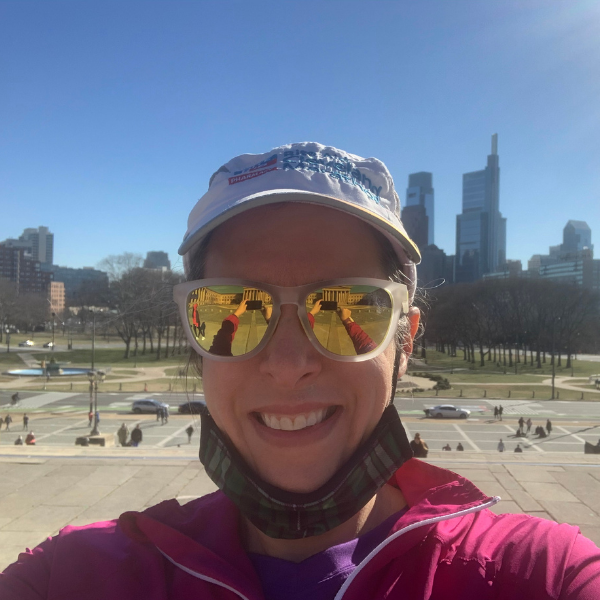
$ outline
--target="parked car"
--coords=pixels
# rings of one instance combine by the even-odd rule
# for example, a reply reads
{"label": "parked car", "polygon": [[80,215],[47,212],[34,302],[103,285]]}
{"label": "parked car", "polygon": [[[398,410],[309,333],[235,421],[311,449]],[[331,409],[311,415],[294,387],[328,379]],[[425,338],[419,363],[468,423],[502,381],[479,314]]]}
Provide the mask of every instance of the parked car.
{"label": "parked car", "polygon": [[206,403],[202,400],[190,400],[179,405],[178,410],[179,414],[204,414],[207,410]]}
{"label": "parked car", "polygon": [[441,418],[460,418],[465,419],[469,417],[471,413],[471,411],[450,405],[437,405],[437,406],[424,409],[426,417]]}
{"label": "parked car", "polygon": [[145,413],[156,414],[159,408],[164,408],[168,409],[169,405],[158,400],[150,398],[146,399],[135,400],[132,404],[132,412],[138,414]]}
{"label": "parked car", "polygon": [[25,340],[25,341],[18,343],[19,347],[30,347],[35,345],[34,341],[30,340]]}
{"label": "parked car", "polygon": [[54,343],[51,341],[48,342],[44,344],[43,345],[44,348],[52,348],[54,347]]}

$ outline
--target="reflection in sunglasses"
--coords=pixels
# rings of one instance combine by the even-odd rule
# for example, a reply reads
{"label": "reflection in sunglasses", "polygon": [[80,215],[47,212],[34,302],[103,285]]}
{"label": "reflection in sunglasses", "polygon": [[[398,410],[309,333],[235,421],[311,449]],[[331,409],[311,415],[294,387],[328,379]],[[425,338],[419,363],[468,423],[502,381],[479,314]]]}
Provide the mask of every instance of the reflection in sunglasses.
{"label": "reflection in sunglasses", "polygon": [[[336,355],[353,356],[370,352],[377,348],[385,338],[389,328],[393,312],[391,298],[386,289],[370,286],[342,286],[319,289],[306,296],[306,308],[309,323],[319,344]],[[238,286],[214,286],[199,288],[191,292],[188,297],[188,320],[195,338],[201,347],[212,354],[223,356],[240,356],[248,353],[258,346],[266,333],[273,309],[273,300],[270,294],[258,288]]]}

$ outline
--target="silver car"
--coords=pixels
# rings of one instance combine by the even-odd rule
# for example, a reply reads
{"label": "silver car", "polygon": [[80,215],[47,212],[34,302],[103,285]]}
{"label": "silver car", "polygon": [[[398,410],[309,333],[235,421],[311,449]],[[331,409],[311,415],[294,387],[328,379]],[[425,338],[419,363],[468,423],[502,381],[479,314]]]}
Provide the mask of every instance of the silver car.
{"label": "silver car", "polygon": [[137,414],[146,413],[156,414],[159,408],[168,409],[169,405],[155,399],[150,398],[146,399],[135,400],[132,404],[132,412]]}
{"label": "silver car", "polygon": [[426,417],[441,418],[458,418],[465,419],[469,417],[471,413],[469,410],[456,407],[453,405],[437,405],[437,406],[424,409]]}

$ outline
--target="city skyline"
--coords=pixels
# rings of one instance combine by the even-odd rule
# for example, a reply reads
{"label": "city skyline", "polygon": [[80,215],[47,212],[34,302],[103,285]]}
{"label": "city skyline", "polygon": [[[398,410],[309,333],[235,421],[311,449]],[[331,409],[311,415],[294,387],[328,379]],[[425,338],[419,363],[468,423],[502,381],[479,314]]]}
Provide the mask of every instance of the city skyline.
{"label": "city skyline", "polygon": [[[568,220],[586,221],[594,231],[600,222],[600,150],[595,132],[598,128],[600,5],[588,0],[572,3],[533,1],[526,4],[430,1],[420,4],[355,2],[355,10],[340,10],[344,3],[247,3],[127,2],[115,13],[108,3],[2,3],[0,50],[7,59],[0,68],[5,86],[0,105],[4,117],[0,148],[0,240],[15,236],[25,227],[45,225],[55,234],[54,263],[71,267],[95,266],[108,255],[159,249],[168,252],[173,268],[182,268],[176,252],[185,231],[188,212],[206,189],[212,173],[237,153],[265,152],[281,143],[311,139],[384,161],[391,172],[404,207],[408,174],[432,172],[435,185],[434,243],[448,254],[455,254],[455,216],[461,212],[462,174],[478,169],[492,133],[500,134],[502,159],[501,210],[508,223],[507,258],[526,262],[534,254],[544,253]],[[226,28],[210,28],[209,23],[228,23]],[[365,14],[369,16],[369,34],[365,36]]]}

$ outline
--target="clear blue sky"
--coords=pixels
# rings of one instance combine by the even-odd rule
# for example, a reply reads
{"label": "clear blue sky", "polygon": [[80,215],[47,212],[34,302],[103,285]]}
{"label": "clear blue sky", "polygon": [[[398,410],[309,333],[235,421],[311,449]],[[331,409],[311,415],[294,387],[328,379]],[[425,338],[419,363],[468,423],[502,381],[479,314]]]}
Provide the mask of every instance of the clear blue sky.
{"label": "clear blue sky", "polygon": [[245,152],[263,152],[288,141],[314,140],[385,161],[392,173],[403,200],[409,172],[432,171],[436,206],[436,244],[454,254],[456,215],[461,209],[462,173],[484,168],[492,134],[498,132],[501,173],[500,207],[507,222],[507,257],[525,261],[562,240],[562,230],[568,219],[587,220],[600,256],[600,3],[596,0],[533,0],[309,1],[112,1],[0,0],[0,240],[19,235],[24,227],[49,226],[55,235],[55,264],[92,267],[109,254],[166,250],[174,264],[180,264],[176,251],[185,230],[189,210],[206,189],[210,175],[232,156]]}

